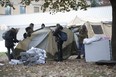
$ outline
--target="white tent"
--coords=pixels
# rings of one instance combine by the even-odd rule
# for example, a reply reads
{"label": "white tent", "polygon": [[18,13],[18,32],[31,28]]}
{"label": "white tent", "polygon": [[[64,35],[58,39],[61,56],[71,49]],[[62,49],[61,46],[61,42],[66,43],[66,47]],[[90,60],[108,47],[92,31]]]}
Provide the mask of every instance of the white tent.
{"label": "white tent", "polygon": [[77,25],[81,25],[85,23],[87,21],[85,21],[81,19],[77,16],[72,20],[72,21],[67,24],[68,27]]}

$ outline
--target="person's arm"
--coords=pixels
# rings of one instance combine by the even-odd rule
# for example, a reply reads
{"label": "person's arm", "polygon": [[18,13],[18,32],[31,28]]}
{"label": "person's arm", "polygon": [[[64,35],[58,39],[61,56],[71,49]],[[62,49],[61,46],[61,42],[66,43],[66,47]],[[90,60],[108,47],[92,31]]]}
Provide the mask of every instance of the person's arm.
{"label": "person's arm", "polygon": [[17,39],[17,33],[13,33],[13,40],[15,43],[20,41],[18,40]]}
{"label": "person's arm", "polygon": [[25,40],[27,37],[27,33],[24,33],[23,36]]}
{"label": "person's arm", "polygon": [[40,28],[33,31],[34,32],[35,32],[44,28]]}
{"label": "person's arm", "polygon": [[78,35],[79,37],[85,39],[83,38],[88,38],[87,33],[82,33],[84,34],[80,34]]}

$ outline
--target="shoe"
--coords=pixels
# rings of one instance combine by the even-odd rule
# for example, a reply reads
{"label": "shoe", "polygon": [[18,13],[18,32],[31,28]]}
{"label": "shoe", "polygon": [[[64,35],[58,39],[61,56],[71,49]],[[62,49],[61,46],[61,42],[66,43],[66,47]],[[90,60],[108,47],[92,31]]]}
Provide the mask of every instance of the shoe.
{"label": "shoe", "polygon": [[63,60],[59,60],[59,62],[63,62]]}
{"label": "shoe", "polygon": [[64,60],[61,60],[55,59],[56,62],[62,62]]}
{"label": "shoe", "polygon": [[85,58],[85,55],[81,56],[84,58]]}
{"label": "shoe", "polygon": [[75,59],[81,59],[81,57],[79,56]]}

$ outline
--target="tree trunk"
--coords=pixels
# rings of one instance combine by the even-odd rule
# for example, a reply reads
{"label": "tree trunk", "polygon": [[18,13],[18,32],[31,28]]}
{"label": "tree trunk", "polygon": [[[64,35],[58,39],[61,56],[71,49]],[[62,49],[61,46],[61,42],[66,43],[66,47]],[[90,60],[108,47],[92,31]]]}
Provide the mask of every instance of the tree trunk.
{"label": "tree trunk", "polygon": [[112,47],[112,59],[115,60],[116,60],[116,0],[110,0],[112,7],[112,19],[113,17],[112,22],[112,39],[111,43]]}

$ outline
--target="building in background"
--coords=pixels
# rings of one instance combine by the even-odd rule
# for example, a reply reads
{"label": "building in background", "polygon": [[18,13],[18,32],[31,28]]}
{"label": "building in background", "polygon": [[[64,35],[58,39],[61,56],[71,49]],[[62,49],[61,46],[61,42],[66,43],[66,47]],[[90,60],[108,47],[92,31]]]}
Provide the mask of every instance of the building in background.
{"label": "building in background", "polygon": [[43,5],[44,0],[42,0],[38,2],[32,1],[30,5],[28,6],[23,5],[21,4],[21,0],[10,0],[13,5],[15,9],[12,9],[14,8],[7,6],[8,7],[4,7],[0,6],[0,15],[12,15],[25,14],[35,13],[40,12],[40,13],[44,11],[41,10],[42,3]]}

